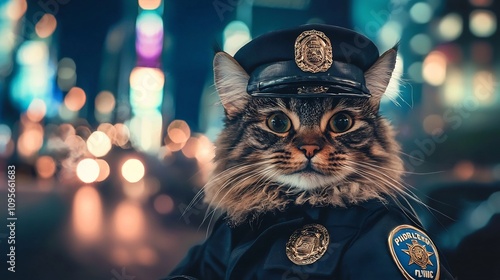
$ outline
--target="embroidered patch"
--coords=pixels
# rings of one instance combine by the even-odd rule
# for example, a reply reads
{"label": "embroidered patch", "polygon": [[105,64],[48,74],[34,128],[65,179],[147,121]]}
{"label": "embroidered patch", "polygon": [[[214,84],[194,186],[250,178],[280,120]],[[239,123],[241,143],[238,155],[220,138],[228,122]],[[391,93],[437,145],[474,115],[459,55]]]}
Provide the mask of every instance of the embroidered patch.
{"label": "embroidered patch", "polygon": [[436,247],[428,235],[416,227],[409,225],[400,225],[392,230],[388,237],[388,241],[392,257],[406,279],[410,280],[429,279],[439,279],[440,267],[438,253]]}
{"label": "embroidered patch", "polygon": [[286,255],[292,262],[298,265],[306,265],[314,263],[324,255],[329,245],[329,235],[327,229],[323,226],[319,224],[308,224],[297,230],[291,235],[286,245]]}

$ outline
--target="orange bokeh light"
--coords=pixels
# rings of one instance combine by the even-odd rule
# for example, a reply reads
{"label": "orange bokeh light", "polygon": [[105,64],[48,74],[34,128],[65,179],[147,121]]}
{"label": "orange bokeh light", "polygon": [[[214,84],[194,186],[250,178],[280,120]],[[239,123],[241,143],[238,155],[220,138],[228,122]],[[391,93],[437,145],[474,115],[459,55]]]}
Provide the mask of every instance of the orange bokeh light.
{"label": "orange bokeh light", "polygon": [[195,157],[198,150],[199,142],[197,138],[191,137],[186,143],[186,144],[182,149],[182,153],[188,158],[193,158]]}
{"label": "orange bokeh light", "polygon": [[116,209],[113,215],[112,221],[112,225],[113,231],[117,239],[121,241],[132,242],[140,240],[141,237],[143,237],[145,229],[145,219],[144,214],[142,210],[139,205],[129,201],[124,201],[119,204]]}
{"label": "orange bokeh light", "polygon": [[25,0],[11,0],[7,7],[6,14],[11,20],[17,20],[21,18],[25,13],[27,9],[27,1]]}
{"label": "orange bokeh light", "polygon": [[190,129],[188,125],[185,121],[181,120],[175,120],[170,123],[170,124],[167,129],[168,139],[169,137],[170,141],[176,144],[181,144],[186,142],[190,137],[191,133]]}
{"label": "orange bokeh light", "polygon": [[53,34],[57,26],[57,21],[55,17],[52,14],[46,13],[38,22],[35,27],[36,34],[41,38],[46,38]]}
{"label": "orange bokeh light", "polygon": [[153,10],[158,8],[161,4],[161,0],[139,0],[138,3],[141,8],[145,10]]}
{"label": "orange bokeh light", "polygon": [[72,87],[67,94],[64,99],[64,103],[67,108],[71,111],[78,111],[85,105],[86,99],[86,95],[84,90],[78,87]]}
{"label": "orange bokeh light", "polygon": [[101,182],[108,178],[110,174],[110,167],[108,163],[105,160],[101,159],[97,159],[96,161],[99,166],[99,174],[96,180],[97,182]]}
{"label": "orange bokeh light", "polygon": [[42,157],[38,158],[35,164],[37,173],[38,173],[39,177],[43,178],[45,179],[50,178],[55,174],[56,170],[56,163],[52,157],[48,156],[40,156]]}
{"label": "orange bokeh light", "polygon": [[102,216],[102,203],[99,194],[95,188],[90,186],[84,186],[79,189],[75,195],[73,203],[72,222],[73,229],[75,236],[83,242],[89,242],[97,240],[101,235],[103,217]]}
{"label": "orange bokeh light", "polygon": [[34,128],[32,129],[28,129],[19,136],[17,148],[18,146],[18,151],[22,157],[32,157],[35,153],[39,151],[43,144],[43,129],[38,129]]}

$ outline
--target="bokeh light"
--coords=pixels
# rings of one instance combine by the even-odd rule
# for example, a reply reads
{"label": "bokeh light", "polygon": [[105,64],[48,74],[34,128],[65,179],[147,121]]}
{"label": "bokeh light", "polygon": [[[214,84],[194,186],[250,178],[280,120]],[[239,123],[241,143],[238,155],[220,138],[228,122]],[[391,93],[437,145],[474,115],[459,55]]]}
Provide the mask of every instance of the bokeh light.
{"label": "bokeh light", "polygon": [[76,173],[78,177],[82,182],[87,183],[91,183],[95,181],[98,177],[100,173],[99,166],[99,164],[93,159],[88,158],[81,160],[78,164],[76,169]]}
{"label": "bokeh light", "polygon": [[465,95],[465,84],[463,71],[459,68],[453,67],[448,72],[446,81],[443,88],[444,92],[444,98],[445,104],[453,106],[459,106],[464,99]]}
{"label": "bokeh light", "polygon": [[136,115],[128,122],[131,134],[131,143],[133,147],[143,152],[146,152],[152,154],[156,154],[160,148],[162,139],[161,134],[163,126],[162,125],[162,117],[161,113],[157,110],[148,110],[142,111]]}
{"label": "bokeh light", "polygon": [[101,182],[105,180],[109,177],[110,173],[110,167],[108,163],[105,160],[101,159],[97,159],[96,161],[99,167],[99,174],[95,181],[97,182]]}
{"label": "bokeh light", "polygon": [[139,0],[138,3],[141,8],[145,10],[153,10],[158,8],[161,4],[161,0]]}
{"label": "bokeh light", "polygon": [[65,57],[60,60],[58,64],[57,77],[57,82],[58,86],[61,90],[66,91],[70,90],[76,83],[77,78],[76,71],[76,65],[73,59]]}
{"label": "bokeh light", "polygon": [[27,65],[39,65],[43,63],[47,59],[49,52],[47,45],[40,41],[26,41],[20,45],[17,54],[17,60],[20,64]]}
{"label": "bokeh light", "polygon": [[395,21],[389,21],[385,24],[384,24],[380,30],[378,38],[384,48],[389,48],[393,46],[400,40],[402,31],[402,26],[399,22]]}
{"label": "bokeh light", "polygon": [[43,144],[43,128],[40,126],[33,126],[28,128],[19,136],[17,148],[20,155],[27,158],[32,156],[39,151]]}
{"label": "bokeh light", "polygon": [[182,153],[188,158],[193,158],[195,157],[198,150],[199,142],[197,138],[193,137],[191,137],[186,143],[184,147],[182,149]]}
{"label": "bokeh light", "polygon": [[127,159],[123,164],[121,170],[122,176],[129,182],[133,183],[137,182],[143,178],[145,174],[145,168],[143,164],[140,160],[136,159]]}
{"label": "bokeh light", "polygon": [[6,9],[6,14],[11,20],[15,21],[20,19],[25,13],[27,9],[27,1],[25,0],[12,0],[6,5],[8,5]]}
{"label": "bokeh light", "polygon": [[198,138],[198,148],[195,156],[197,160],[201,163],[207,163],[211,161],[215,155],[215,147],[213,144],[206,136],[203,135]]}
{"label": "bokeh light", "polygon": [[173,120],[169,125],[167,129],[167,133],[169,138],[173,143],[178,144],[185,143],[189,138],[191,134],[191,132],[189,126],[185,121],[181,120]]}
{"label": "bokeh light", "polygon": [[151,91],[157,91],[162,89],[164,85],[164,76],[163,72],[159,69],[155,68],[143,67],[137,67],[132,70],[130,77],[130,84],[132,88],[142,91],[150,92]]}
{"label": "bokeh light", "polygon": [[131,88],[130,101],[133,110],[142,110],[155,109],[159,108],[162,102],[163,92],[162,93],[165,80],[164,74],[161,69],[145,67],[135,67],[130,74],[130,84]]}
{"label": "bokeh light", "polygon": [[445,80],[446,76],[446,69],[447,65],[446,56],[442,52],[438,51],[431,51],[425,59],[423,65],[422,72],[423,70],[423,77],[427,83],[431,85],[436,86],[442,85]]}
{"label": "bokeh light", "polygon": [[88,138],[86,142],[88,150],[92,154],[97,157],[101,157],[105,155],[110,151],[112,146],[111,141],[107,134],[101,131],[94,131]]}
{"label": "bokeh light", "polygon": [[84,90],[78,87],[74,87],[69,90],[69,91],[65,97],[64,102],[65,106],[71,111],[78,111],[85,105],[86,99],[86,95]]}
{"label": "bokeh light", "polygon": [[496,16],[492,11],[486,10],[476,10],[471,12],[469,21],[470,23],[469,27],[472,33],[478,37],[488,37],[492,35],[496,32],[497,28],[497,20]]}
{"label": "bokeh light", "polygon": [[36,34],[41,38],[45,38],[50,36],[55,30],[57,26],[57,21],[53,14],[45,13],[41,18],[36,24],[35,27]]}
{"label": "bokeh light", "polygon": [[424,130],[427,134],[432,135],[438,134],[443,132],[444,126],[444,122],[443,117],[437,114],[431,114],[424,118],[423,122],[423,126]]}
{"label": "bokeh light", "polygon": [[429,35],[420,33],[414,36],[410,39],[410,47],[412,51],[418,54],[423,55],[428,54],[429,52],[432,48],[432,41]]}
{"label": "bokeh light", "polygon": [[455,175],[459,180],[463,180],[463,181],[471,179],[475,172],[475,168],[473,163],[469,161],[465,160],[463,160],[455,164],[453,171]]}
{"label": "bokeh light", "polygon": [[117,206],[112,218],[112,228],[114,233],[117,240],[127,242],[135,242],[140,240],[144,236],[145,226],[145,219],[144,214],[141,208],[138,204],[128,201],[123,201]]}
{"label": "bokeh light", "polygon": [[72,222],[74,234],[80,241],[84,243],[96,241],[102,236],[102,227],[103,223],[102,204],[99,194],[95,188],[90,186],[82,186],[76,193],[74,197],[72,213]]}
{"label": "bokeh light", "polygon": [[[136,26],[137,33],[136,42],[136,49],[138,57],[143,61],[154,61],[158,59],[163,49],[163,22],[161,16],[154,12],[148,11],[144,11],[139,14],[137,19]],[[153,62],[151,66],[155,65]]]}
{"label": "bokeh light", "polygon": [[48,156],[40,156],[36,161],[35,165],[38,176],[45,179],[50,178],[55,175],[56,169],[56,163],[54,159],[52,157]]}
{"label": "bokeh light", "polygon": [[432,17],[433,12],[432,8],[428,3],[424,2],[416,2],[411,8],[409,12],[411,18],[414,22],[422,24],[428,23]]}
{"label": "bokeh light", "polygon": [[95,103],[95,107],[98,112],[103,114],[107,114],[111,113],[114,109],[116,103],[115,98],[111,92],[107,91],[102,91],[96,96]]}
{"label": "bokeh light", "polygon": [[443,40],[447,41],[451,41],[456,39],[462,34],[463,28],[463,19],[459,14],[455,13],[449,13],[441,19],[439,23],[437,28],[438,36]]}
{"label": "bokeh light", "polygon": [[26,113],[26,116],[33,122],[39,122],[45,117],[47,109],[45,102],[43,100],[36,98],[30,104]]}
{"label": "bokeh light", "polygon": [[156,196],[153,203],[154,207],[154,208],[158,213],[163,214],[167,214],[171,213],[174,208],[174,203],[173,199],[169,195],[163,194]]}
{"label": "bokeh light", "polygon": [[224,48],[223,46],[224,51],[231,55],[235,54],[237,50],[252,39],[250,33],[248,26],[244,22],[240,21],[231,21],[225,28],[223,33],[224,43]]}
{"label": "bokeh light", "polygon": [[474,74],[473,79],[473,91],[474,95],[480,102],[492,105],[493,98],[495,97],[495,88],[496,82],[494,74],[490,71],[478,71],[478,72]]}

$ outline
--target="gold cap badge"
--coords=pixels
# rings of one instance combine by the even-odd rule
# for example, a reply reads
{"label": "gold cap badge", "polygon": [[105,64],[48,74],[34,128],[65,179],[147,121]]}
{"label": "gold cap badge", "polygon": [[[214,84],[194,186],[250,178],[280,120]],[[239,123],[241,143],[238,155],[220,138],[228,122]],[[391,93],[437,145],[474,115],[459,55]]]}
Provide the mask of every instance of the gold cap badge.
{"label": "gold cap badge", "polygon": [[324,226],[317,224],[308,224],[297,230],[291,235],[286,245],[286,255],[292,262],[298,265],[305,265],[314,263],[322,257],[327,250],[329,243],[329,235],[327,230]]}
{"label": "gold cap badge", "polygon": [[295,44],[295,61],[297,65],[302,71],[315,73],[320,72],[325,72],[331,67],[333,60],[332,48],[330,40],[323,32],[315,30],[303,31],[296,39]]}

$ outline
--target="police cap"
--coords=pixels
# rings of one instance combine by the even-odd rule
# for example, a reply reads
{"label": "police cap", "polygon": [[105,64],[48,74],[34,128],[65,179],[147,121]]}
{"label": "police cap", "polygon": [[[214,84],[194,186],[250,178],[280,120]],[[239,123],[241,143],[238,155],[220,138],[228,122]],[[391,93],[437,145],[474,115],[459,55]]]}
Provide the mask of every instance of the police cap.
{"label": "police cap", "polygon": [[250,76],[247,88],[249,94],[256,97],[310,97],[331,96],[370,97],[370,92],[366,86],[364,74],[376,61],[379,56],[379,51],[373,42],[361,34],[349,29],[329,25],[311,24],[289,29],[272,32],[258,37],[246,44],[234,55],[235,59]]}

